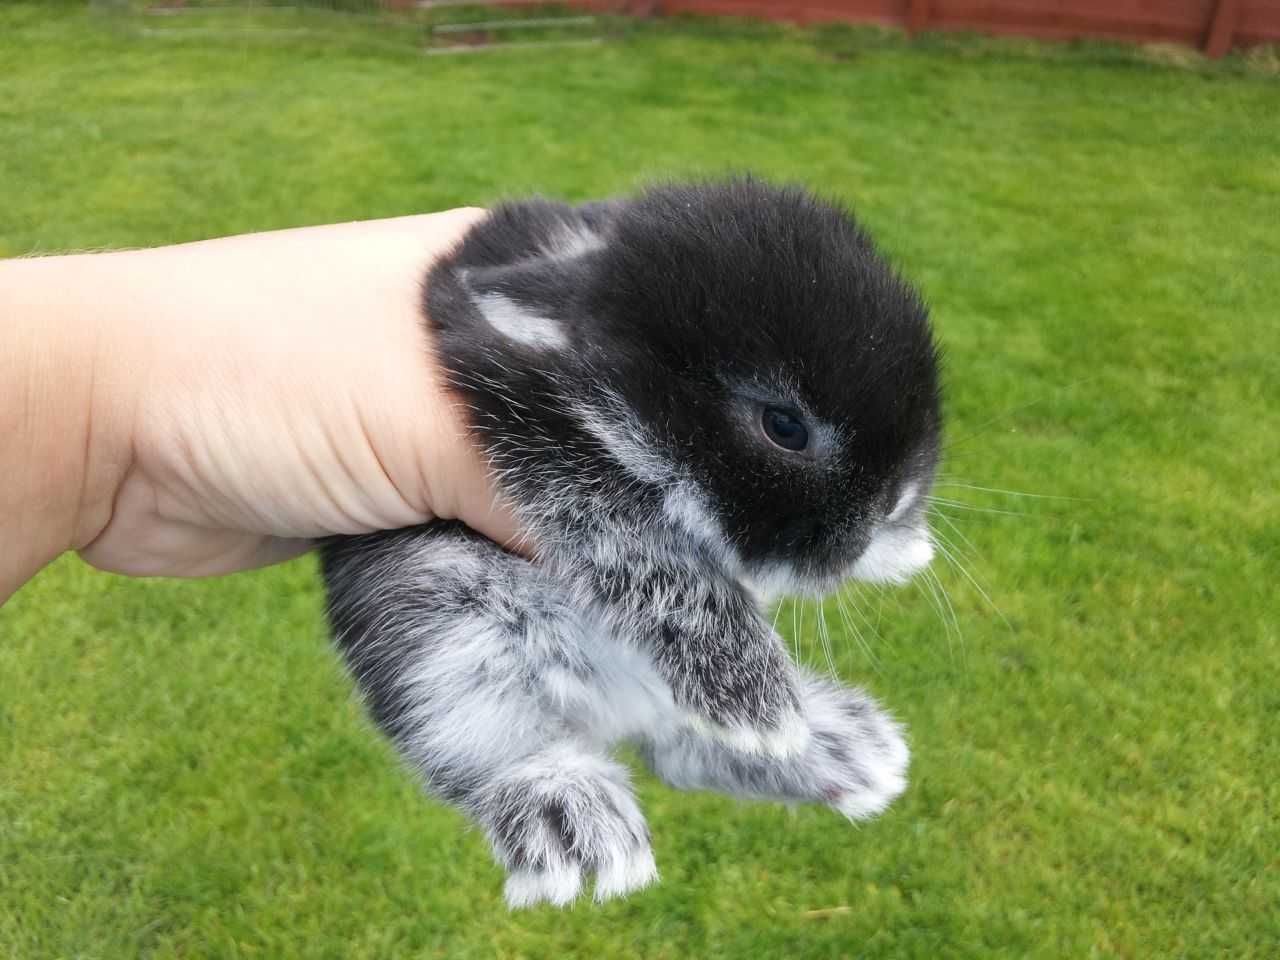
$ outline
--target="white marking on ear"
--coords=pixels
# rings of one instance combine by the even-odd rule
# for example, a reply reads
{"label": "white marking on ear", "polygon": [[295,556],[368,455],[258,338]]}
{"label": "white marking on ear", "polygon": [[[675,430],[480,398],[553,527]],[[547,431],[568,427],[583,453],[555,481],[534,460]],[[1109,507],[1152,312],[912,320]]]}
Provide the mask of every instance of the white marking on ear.
{"label": "white marking on ear", "polygon": [[532,311],[507,297],[496,293],[487,293],[479,296],[475,302],[488,323],[499,333],[511,340],[536,349],[565,349],[568,345],[568,339],[557,321]]}
{"label": "white marking on ear", "polygon": [[544,249],[547,254],[556,257],[568,259],[580,256],[603,249],[604,242],[599,235],[584,225],[565,225],[552,237],[550,242]]}
{"label": "white marking on ear", "polygon": [[852,573],[855,579],[873,583],[902,584],[927,567],[933,556],[934,548],[926,526],[905,528],[901,526],[882,525],[873,536],[871,542],[855,564]]}

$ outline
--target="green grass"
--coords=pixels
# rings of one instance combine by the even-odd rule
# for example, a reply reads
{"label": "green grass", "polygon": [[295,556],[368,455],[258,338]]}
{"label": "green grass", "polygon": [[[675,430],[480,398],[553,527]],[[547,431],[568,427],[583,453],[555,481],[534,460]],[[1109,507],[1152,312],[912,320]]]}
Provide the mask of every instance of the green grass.
{"label": "green grass", "polygon": [[[103,29],[75,5],[0,8],[0,255],[162,243],[275,227],[430,210],[536,190],[576,199],[615,193],[650,177],[748,167],[850,198],[896,260],[928,291],[948,358],[951,479],[1068,499],[1033,499],[951,487],[946,494],[988,510],[946,510],[970,542],[968,568],[993,601],[946,563],[936,567],[955,611],[941,615],[927,586],[864,596],[870,656],[829,609],[840,674],[867,684],[909,724],[914,750],[913,787],[885,817],[855,829],[829,813],[678,794],[640,778],[664,883],[623,903],[507,915],[481,837],[420,793],[361,715],[326,639],[312,562],[209,582],[138,582],[98,574],[67,557],[0,610],[0,957],[254,957],[1143,957],[1280,956],[1280,638],[1275,591],[1280,574],[1280,387],[1280,83],[1248,62],[1160,64],[1142,52],[929,38],[913,43],[871,32],[661,23],[606,47],[429,59],[342,44],[138,39]],[[785,611],[779,623],[819,662],[811,608],[802,625]]]}

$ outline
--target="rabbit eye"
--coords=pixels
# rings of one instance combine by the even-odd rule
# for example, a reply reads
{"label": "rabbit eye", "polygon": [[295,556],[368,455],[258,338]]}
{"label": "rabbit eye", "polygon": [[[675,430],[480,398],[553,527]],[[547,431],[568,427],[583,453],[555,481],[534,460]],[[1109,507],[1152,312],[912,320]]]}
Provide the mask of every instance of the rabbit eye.
{"label": "rabbit eye", "polygon": [[762,427],[769,440],[780,448],[790,451],[797,452],[804,450],[809,443],[809,431],[803,421],[793,413],[779,407],[765,407],[762,416]]}

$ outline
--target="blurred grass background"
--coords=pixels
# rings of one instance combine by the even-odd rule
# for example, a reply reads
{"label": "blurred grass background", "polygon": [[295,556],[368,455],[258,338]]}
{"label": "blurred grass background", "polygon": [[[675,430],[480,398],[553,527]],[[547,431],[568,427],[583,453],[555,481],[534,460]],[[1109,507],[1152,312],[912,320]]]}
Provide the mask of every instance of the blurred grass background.
{"label": "blurred grass background", "polygon": [[[911,727],[913,787],[882,819],[853,828],[832,814],[675,793],[640,777],[663,885],[621,903],[508,915],[481,837],[418,790],[362,716],[327,642],[312,562],[207,582],[125,581],[64,558],[0,609],[0,957],[85,957],[1272,957],[1280,955],[1280,638],[1275,591],[1280,568],[1280,427],[1280,86],[1267,53],[1208,66],[1192,54],[927,37],[913,42],[870,30],[803,31],[738,23],[654,22],[602,47],[427,58],[340,41],[137,37],[105,28],[76,3],[0,6],[0,255],[160,244],[253,230],[426,211],[538,191],[573,200],[613,194],[654,177],[749,168],[848,198],[891,254],[926,289],[947,354],[951,442],[937,527],[964,556],[965,572],[940,561],[935,582],[858,597],[860,616],[828,607],[836,668],[879,694]],[[820,665],[815,610],[784,610],[778,624]]]}

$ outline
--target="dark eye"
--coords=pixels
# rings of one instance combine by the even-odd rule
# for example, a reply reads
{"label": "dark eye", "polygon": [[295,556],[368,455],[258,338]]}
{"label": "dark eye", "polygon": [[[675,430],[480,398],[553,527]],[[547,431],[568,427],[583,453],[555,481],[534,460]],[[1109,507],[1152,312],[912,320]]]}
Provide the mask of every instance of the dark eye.
{"label": "dark eye", "polygon": [[775,407],[765,407],[762,416],[762,427],[769,440],[783,449],[796,452],[804,450],[808,446],[809,436],[808,429],[800,418],[787,410]]}

